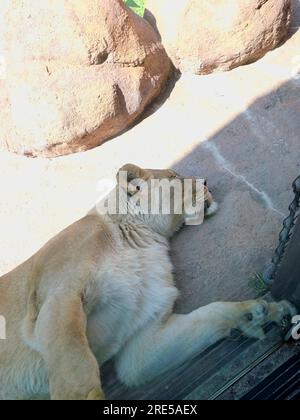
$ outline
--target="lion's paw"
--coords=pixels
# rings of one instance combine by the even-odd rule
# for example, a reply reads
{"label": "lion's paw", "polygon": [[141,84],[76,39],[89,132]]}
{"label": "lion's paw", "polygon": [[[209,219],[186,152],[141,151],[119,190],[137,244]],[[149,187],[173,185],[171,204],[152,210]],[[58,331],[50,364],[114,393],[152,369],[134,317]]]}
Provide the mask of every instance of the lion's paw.
{"label": "lion's paw", "polygon": [[245,302],[245,312],[238,326],[244,335],[251,338],[264,339],[265,335],[263,328],[264,325],[270,322],[274,322],[281,327],[285,324],[290,323],[292,318],[297,312],[293,305],[286,301],[284,301],[277,303],[274,302],[270,303],[262,300],[260,301]]}

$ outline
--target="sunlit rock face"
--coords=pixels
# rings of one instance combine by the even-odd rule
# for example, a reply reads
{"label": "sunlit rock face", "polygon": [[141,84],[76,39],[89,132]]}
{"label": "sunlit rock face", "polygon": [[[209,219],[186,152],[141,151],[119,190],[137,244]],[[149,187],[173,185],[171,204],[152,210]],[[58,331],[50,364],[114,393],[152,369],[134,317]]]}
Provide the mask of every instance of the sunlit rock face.
{"label": "sunlit rock face", "polygon": [[136,15],[124,5],[123,0],[23,0],[1,0],[0,30],[0,148],[31,156],[42,156],[51,157],[86,150],[99,145],[128,127],[142,113],[144,109],[163,89],[171,69],[171,63],[164,50],[156,33],[147,22]]}
{"label": "sunlit rock face", "polygon": [[291,14],[291,0],[182,0],[178,1],[170,0],[148,0],[146,18],[158,31],[165,47],[177,68],[184,72],[192,72],[198,74],[206,74],[219,70],[225,71],[255,61],[277,46],[286,38],[289,26]]}

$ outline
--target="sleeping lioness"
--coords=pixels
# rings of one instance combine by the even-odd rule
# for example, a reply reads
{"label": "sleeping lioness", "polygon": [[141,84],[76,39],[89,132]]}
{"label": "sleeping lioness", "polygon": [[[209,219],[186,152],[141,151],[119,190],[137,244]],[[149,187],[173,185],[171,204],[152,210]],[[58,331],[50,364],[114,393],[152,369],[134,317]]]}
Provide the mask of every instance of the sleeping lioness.
{"label": "sleeping lioness", "polygon": [[[288,302],[268,303],[261,301],[251,301],[240,303],[213,303],[186,315],[174,314],[173,308],[178,295],[172,274],[172,266],[169,255],[169,239],[191,216],[191,211],[150,214],[143,213],[135,199],[136,193],[143,193],[143,188],[154,178],[176,179],[183,183],[183,179],[173,171],[144,170],[133,165],[127,165],[121,169],[127,173],[129,183],[121,205],[126,207],[128,213],[100,214],[96,207],[85,217],[69,227],[48,243],[31,259],[0,279],[0,314],[6,318],[7,340],[0,340],[0,398],[5,399],[70,399],[97,400],[105,398],[101,387],[100,370],[104,362],[113,359],[119,379],[129,386],[143,383],[184,362],[217,341],[230,335],[232,329],[240,329],[247,337],[263,338],[262,326],[268,321],[280,322],[285,315],[294,315],[294,309]],[[216,211],[216,204],[206,185],[202,209],[207,214]]]}

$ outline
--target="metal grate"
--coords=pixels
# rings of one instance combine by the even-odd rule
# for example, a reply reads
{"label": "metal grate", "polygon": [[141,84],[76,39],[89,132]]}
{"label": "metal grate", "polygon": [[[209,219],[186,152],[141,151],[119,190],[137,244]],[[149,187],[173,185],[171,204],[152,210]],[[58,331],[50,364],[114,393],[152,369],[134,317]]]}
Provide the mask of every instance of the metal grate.
{"label": "metal grate", "polygon": [[242,400],[291,400],[300,400],[300,359],[299,355],[295,355],[267,378],[241,399]]}

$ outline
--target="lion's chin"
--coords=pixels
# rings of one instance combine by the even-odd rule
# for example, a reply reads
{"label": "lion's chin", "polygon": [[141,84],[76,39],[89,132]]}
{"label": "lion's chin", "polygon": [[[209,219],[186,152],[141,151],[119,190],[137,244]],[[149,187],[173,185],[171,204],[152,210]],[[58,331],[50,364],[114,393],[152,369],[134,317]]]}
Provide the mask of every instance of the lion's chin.
{"label": "lion's chin", "polygon": [[219,206],[217,202],[214,201],[210,206],[205,213],[205,217],[210,217],[214,215],[215,215],[218,210]]}

